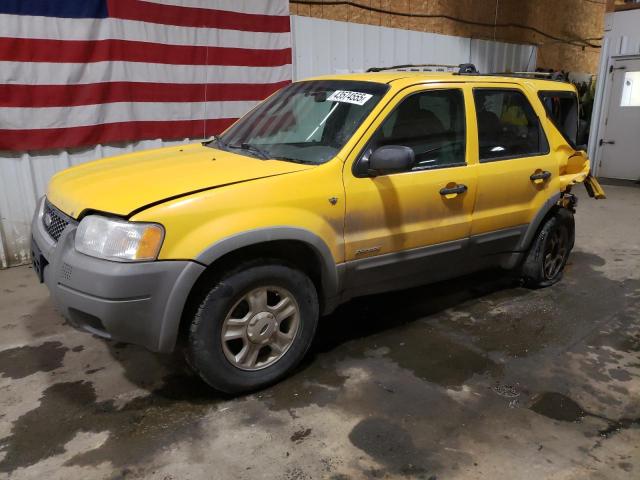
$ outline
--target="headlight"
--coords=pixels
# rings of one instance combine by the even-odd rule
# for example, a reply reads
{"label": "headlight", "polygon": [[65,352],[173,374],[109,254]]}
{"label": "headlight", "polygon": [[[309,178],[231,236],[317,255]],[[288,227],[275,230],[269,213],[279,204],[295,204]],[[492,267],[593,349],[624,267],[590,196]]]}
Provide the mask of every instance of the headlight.
{"label": "headlight", "polygon": [[151,261],[157,258],[164,236],[164,230],[161,225],[152,223],[142,223],[132,222],[95,215],[89,215],[81,220],[75,235],[75,247],[77,251],[87,255],[104,259],[118,261]]}

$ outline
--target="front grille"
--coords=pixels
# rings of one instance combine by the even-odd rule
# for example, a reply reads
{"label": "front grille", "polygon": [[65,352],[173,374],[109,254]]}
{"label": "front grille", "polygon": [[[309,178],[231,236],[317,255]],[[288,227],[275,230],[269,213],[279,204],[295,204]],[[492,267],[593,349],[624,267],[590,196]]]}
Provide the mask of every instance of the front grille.
{"label": "front grille", "polygon": [[64,230],[73,220],[50,204],[49,201],[45,201],[42,220],[43,225],[45,230],[53,240],[57,242]]}

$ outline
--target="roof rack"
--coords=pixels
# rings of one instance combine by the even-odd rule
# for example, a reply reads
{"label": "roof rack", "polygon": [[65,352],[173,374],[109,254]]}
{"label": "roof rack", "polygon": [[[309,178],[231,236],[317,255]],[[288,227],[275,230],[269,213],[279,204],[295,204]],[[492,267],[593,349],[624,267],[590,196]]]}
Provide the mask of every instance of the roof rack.
{"label": "roof rack", "polygon": [[387,67],[372,67],[367,70],[367,72],[398,71],[421,72],[435,72],[458,73],[478,73],[477,70],[473,64],[448,65],[444,64],[405,64],[403,65],[398,65]]}
{"label": "roof rack", "polygon": [[526,72],[522,71],[514,72],[502,72],[480,73],[473,63],[465,63],[457,65],[435,64],[410,64],[398,65],[387,67],[370,67],[367,72],[399,71],[414,72],[436,72],[451,73],[455,75],[501,76],[506,77],[544,79],[563,82],[569,82],[560,72],[549,73],[551,72]]}

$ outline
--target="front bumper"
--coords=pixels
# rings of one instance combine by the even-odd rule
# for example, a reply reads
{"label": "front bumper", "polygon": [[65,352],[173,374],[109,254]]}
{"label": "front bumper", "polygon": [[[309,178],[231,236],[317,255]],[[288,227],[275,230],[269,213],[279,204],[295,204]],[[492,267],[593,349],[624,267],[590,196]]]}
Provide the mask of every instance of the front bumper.
{"label": "front bumper", "polygon": [[189,261],[163,261],[128,263],[102,260],[79,253],[74,248],[76,225],[71,224],[66,227],[58,241],[54,242],[44,229],[39,207],[32,222],[32,240],[36,246],[33,250],[42,255],[39,259],[42,266],[42,278],[61,313],[76,327],[97,335],[119,341],[141,345],[153,351],[170,352],[175,348],[181,315],[190,291],[204,269],[202,265]]}

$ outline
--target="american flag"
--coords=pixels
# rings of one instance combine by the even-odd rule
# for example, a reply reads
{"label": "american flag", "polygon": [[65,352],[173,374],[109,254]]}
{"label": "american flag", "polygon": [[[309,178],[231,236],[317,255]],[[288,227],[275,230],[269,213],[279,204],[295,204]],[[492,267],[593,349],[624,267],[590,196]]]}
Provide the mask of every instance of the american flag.
{"label": "american flag", "polygon": [[222,131],[261,100],[291,81],[291,40],[288,0],[0,0],[0,149],[17,151],[72,147],[157,138],[169,139],[206,137]]}

